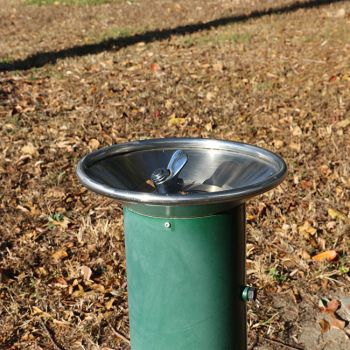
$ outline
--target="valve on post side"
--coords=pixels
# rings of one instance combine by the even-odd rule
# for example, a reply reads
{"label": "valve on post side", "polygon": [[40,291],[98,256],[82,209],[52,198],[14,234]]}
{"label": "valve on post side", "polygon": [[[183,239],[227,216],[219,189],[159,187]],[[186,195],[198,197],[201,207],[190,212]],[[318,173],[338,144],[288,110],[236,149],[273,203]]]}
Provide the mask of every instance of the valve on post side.
{"label": "valve on post side", "polygon": [[243,301],[255,301],[257,297],[257,288],[248,286],[244,286],[242,291],[242,295],[241,296]]}
{"label": "valve on post side", "polygon": [[176,150],[172,156],[166,168],[159,168],[154,171],[151,176],[151,179],[155,186],[158,193],[161,194],[171,194],[177,193],[181,190],[183,185],[183,181],[177,177],[179,173],[188,161],[188,157],[186,153],[181,150]]}

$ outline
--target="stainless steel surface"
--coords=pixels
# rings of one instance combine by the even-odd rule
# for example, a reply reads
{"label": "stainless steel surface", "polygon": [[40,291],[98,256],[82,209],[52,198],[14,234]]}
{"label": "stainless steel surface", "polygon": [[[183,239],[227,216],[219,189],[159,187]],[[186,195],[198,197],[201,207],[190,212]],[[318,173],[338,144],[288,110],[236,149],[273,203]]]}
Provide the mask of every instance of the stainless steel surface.
{"label": "stainless steel surface", "polygon": [[156,185],[158,185],[162,184],[168,180],[169,180],[171,176],[171,172],[167,169],[163,168],[158,168],[152,173],[151,178],[152,182]]}
{"label": "stainless steel surface", "polygon": [[[177,208],[184,206],[191,206],[196,212],[199,206],[208,206],[214,208],[216,204],[229,203],[228,208],[241,203],[278,185],[283,179],[286,173],[286,164],[279,156],[262,148],[241,143],[209,139],[193,139],[180,138],[176,139],[158,139],[138,141],[115,145],[98,150],[84,157],[78,164],[77,173],[80,180],[86,187],[100,194],[114,198],[135,211],[150,211],[156,213],[159,208],[170,215],[176,215]],[[159,195],[149,183],[152,171],[169,163],[175,150],[181,150],[185,152],[188,158],[186,166],[182,168],[179,178],[183,180],[185,193],[179,194]]]}
{"label": "stainless steel surface", "polygon": [[187,162],[188,161],[188,157],[186,153],[185,152],[181,150],[176,150],[178,151],[175,151],[171,158],[167,167],[167,168],[170,172],[170,177],[173,178],[180,172]]}
{"label": "stainless steel surface", "polygon": [[188,160],[186,153],[181,150],[176,150],[171,157],[166,169],[164,168],[158,168],[152,172],[151,179],[158,193],[164,195],[172,194],[176,194],[183,191],[183,187],[184,183],[183,180],[178,178],[178,175],[187,162]]}

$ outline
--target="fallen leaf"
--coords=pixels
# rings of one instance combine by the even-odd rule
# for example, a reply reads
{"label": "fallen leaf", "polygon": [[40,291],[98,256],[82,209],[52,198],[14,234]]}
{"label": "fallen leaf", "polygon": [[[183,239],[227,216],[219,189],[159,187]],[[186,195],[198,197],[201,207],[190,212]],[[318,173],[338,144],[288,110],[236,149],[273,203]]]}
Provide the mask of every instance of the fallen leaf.
{"label": "fallen leaf", "polygon": [[77,290],[72,293],[72,297],[79,298],[83,297],[85,294],[85,292],[83,288],[79,283],[78,286],[78,290]]}
{"label": "fallen leaf", "polygon": [[317,230],[312,226],[311,225],[307,220],[303,225],[298,228],[300,234],[304,235],[307,239],[309,236],[310,235],[315,235],[315,234]]}
{"label": "fallen leaf", "polygon": [[158,72],[160,71],[160,67],[157,63],[154,63],[150,64],[150,70],[154,72]]}
{"label": "fallen leaf", "polygon": [[311,257],[308,253],[307,251],[303,250],[301,254],[302,258],[305,260],[309,260]]}
{"label": "fallen leaf", "polygon": [[47,276],[48,274],[48,273],[44,267],[40,267],[36,269],[36,273],[40,276]]}
{"label": "fallen leaf", "polygon": [[95,284],[97,283],[93,284],[92,283],[91,287],[93,290],[101,293],[105,293],[105,287],[101,284]]}
{"label": "fallen leaf", "polygon": [[32,307],[33,311],[33,315],[39,315],[41,316],[50,318],[51,316],[50,314],[46,312],[35,306]]}
{"label": "fallen leaf", "polygon": [[166,100],[165,104],[165,108],[168,109],[170,109],[172,106],[173,105],[171,100]]}
{"label": "fallen leaf", "polygon": [[46,197],[49,198],[63,198],[65,197],[65,193],[64,189],[58,187],[55,187],[48,189],[46,193]]}
{"label": "fallen leaf", "polygon": [[154,188],[155,188],[155,186],[152,180],[151,179],[147,179],[149,180],[146,180],[146,184]]}
{"label": "fallen leaf", "polygon": [[222,72],[224,68],[224,66],[222,62],[218,62],[213,64],[213,68],[215,71]]}
{"label": "fallen leaf", "polygon": [[80,272],[84,279],[85,280],[90,280],[90,278],[92,274],[92,270],[87,266],[84,265],[80,267]]}
{"label": "fallen leaf", "polygon": [[338,128],[345,128],[349,126],[350,124],[350,118],[349,118],[342,120],[338,122],[337,122],[335,126]]}
{"label": "fallen leaf", "polygon": [[246,216],[247,221],[251,221],[256,219],[256,217],[255,216],[251,214],[247,214],[247,218]]}
{"label": "fallen leaf", "polygon": [[311,189],[313,186],[313,182],[309,180],[302,180],[300,183],[300,187],[305,190],[306,189]]}
{"label": "fallen leaf", "polygon": [[37,149],[32,143],[28,143],[28,144],[24,146],[21,148],[21,152],[26,155],[29,155],[34,156],[38,155],[38,153]]}
{"label": "fallen leaf", "polygon": [[63,286],[67,286],[68,285],[66,280],[62,277],[56,277],[54,280],[54,282],[55,284]]}
{"label": "fallen leaf", "polygon": [[339,211],[335,210],[336,209],[329,208],[328,211],[329,216],[330,216],[334,219],[339,219],[346,222],[350,220],[347,216]]}
{"label": "fallen leaf", "polygon": [[330,326],[329,322],[324,319],[321,319],[319,323],[321,328],[321,332],[324,333],[325,333],[330,330]]}
{"label": "fallen leaf", "polygon": [[93,150],[97,149],[98,147],[99,149],[100,143],[97,139],[92,138],[94,139],[90,139],[88,144],[90,149]]}
{"label": "fallen leaf", "polygon": [[281,140],[274,140],[273,143],[276,149],[279,149],[283,147],[284,146],[284,142]]}
{"label": "fallen leaf", "polygon": [[168,125],[170,126],[179,125],[183,124],[186,120],[185,118],[178,117],[177,118],[175,114],[173,114],[169,117],[168,121]]}
{"label": "fallen leaf", "polygon": [[206,96],[206,100],[210,101],[215,97],[214,93],[210,92],[207,92]]}
{"label": "fallen leaf", "polygon": [[341,8],[335,12],[334,15],[335,18],[344,18],[346,14],[346,12],[344,8]]}
{"label": "fallen leaf", "polygon": [[339,300],[335,299],[334,299],[330,301],[329,301],[327,305],[326,310],[328,312],[333,312],[333,313],[337,311],[341,305],[341,302]]}
{"label": "fallen leaf", "polygon": [[289,145],[289,149],[290,147],[291,149],[296,151],[299,152],[301,151],[301,144],[299,143],[290,143]]}
{"label": "fallen leaf", "polygon": [[52,254],[52,258],[57,261],[58,261],[66,257],[68,257],[68,253],[63,249],[60,249],[58,250]]}
{"label": "fallen leaf", "polygon": [[337,256],[337,252],[334,250],[330,250],[323,252],[316,255],[311,258],[313,259],[311,260],[320,262],[323,261],[333,261]]}
{"label": "fallen leaf", "polygon": [[292,128],[292,135],[295,136],[301,136],[302,134],[302,129],[298,126],[294,126],[296,127]]}
{"label": "fallen leaf", "polygon": [[105,306],[107,310],[110,310],[112,307],[113,303],[115,300],[116,299],[112,297],[108,302],[106,302]]}
{"label": "fallen leaf", "polygon": [[205,129],[209,132],[213,130],[213,127],[211,122],[210,122],[206,124],[205,125]]}

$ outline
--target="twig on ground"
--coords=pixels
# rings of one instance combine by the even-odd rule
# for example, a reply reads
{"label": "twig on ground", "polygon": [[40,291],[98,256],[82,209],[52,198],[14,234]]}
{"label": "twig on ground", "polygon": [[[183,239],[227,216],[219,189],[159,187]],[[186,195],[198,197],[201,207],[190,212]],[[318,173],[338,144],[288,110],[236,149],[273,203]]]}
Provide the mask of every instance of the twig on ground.
{"label": "twig on ground", "polygon": [[52,344],[55,350],[65,350],[60,346],[58,345],[51,333],[51,332],[47,326],[44,321],[40,320],[40,323],[42,327],[46,333]]}
{"label": "twig on ground", "polygon": [[304,350],[304,348],[287,344],[281,341],[276,339],[272,339],[270,338],[264,337],[264,339],[272,343],[273,343],[283,346],[287,349],[300,350]]}
{"label": "twig on ground", "polygon": [[130,339],[129,339],[124,335],[118,331],[114,329],[114,328],[109,322],[108,324],[112,331],[117,337],[121,339],[125,342],[130,345]]}

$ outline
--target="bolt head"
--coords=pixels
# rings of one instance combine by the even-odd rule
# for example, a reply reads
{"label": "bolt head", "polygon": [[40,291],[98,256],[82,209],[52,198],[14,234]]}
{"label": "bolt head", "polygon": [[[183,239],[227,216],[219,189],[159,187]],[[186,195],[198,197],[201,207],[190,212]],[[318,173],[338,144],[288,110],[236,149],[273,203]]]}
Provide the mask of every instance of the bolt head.
{"label": "bolt head", "polygon": [[171,227],[171,223],[169,222],[165,222],[164,225],[165,228],[170,228]]}

